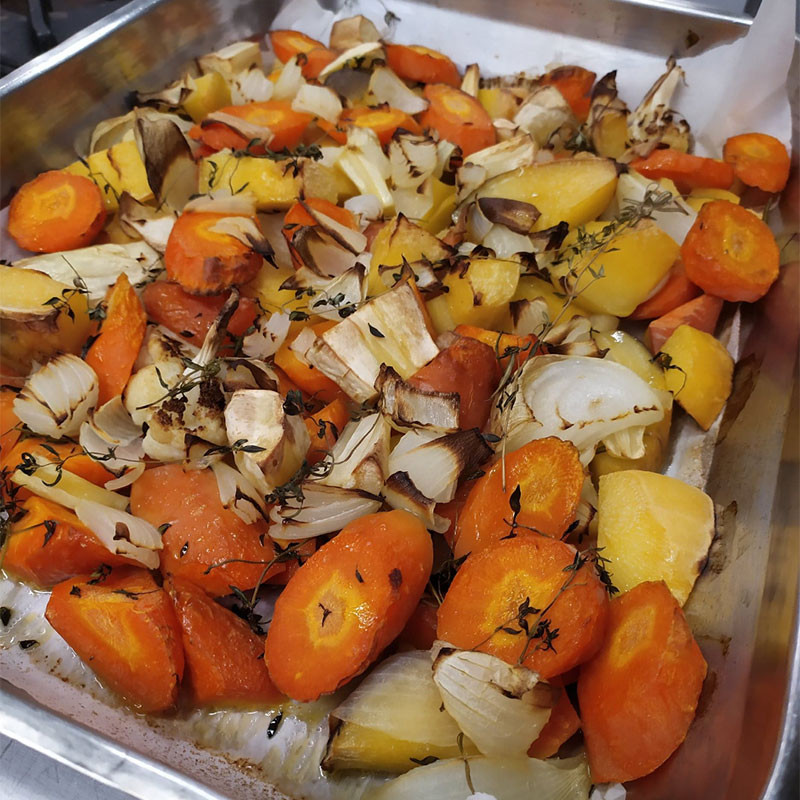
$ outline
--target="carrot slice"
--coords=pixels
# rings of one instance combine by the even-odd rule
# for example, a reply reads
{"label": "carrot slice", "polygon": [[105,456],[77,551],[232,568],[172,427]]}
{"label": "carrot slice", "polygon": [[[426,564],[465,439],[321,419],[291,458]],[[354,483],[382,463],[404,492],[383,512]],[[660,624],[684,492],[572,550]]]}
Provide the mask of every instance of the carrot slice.
{"label": "carrot slice", "polygon": [[520,367],[529,356],[536,340],[533,336],[522,337],[514,335],[485,329],[470,325],[460,324],[453,330],[457,334],[479,340],[492,348],[503,370],[507,367],[510,358],[516,357],[516,368]]}
{"label": "carrot slice", "polygon": [[593,782],[598,783],[632,780],[649,774],[665,761],[683,741],[694,717],[707,666],[679,605],[663,582],[645,582],[610,602],[607,633],[602,648],[593,659],[582,667],[578,682],[578,694],[586,745]]}
{"label": "carrot slice", "polygon": [[[227,295],[198,296],[188,293],[176,283],[160,280],[146,285],[143,292],[142,299],[148,318],[181,336],[190,340],[199,345],[205,337],[227,299]],[[238,306],[228,323],[227,330],[232,336],[242,336],[253,323],[258,313],[258,308],[255,302],[247,297],[240,297]]]}
{"label": "carrot slice", "polygon": [[679,326],[685,324],[713,335],[723,304],[722,299],[704,294],[676,308],[650,323],[645,334],[645,340],[652,353],[657,353],[665,342]]}
{"label": "carrot slice", "polygon": [[306,128],[312,120],[312,115],[293,110],[290,102],[274,100],[220,108],[219,111],[245,120],[253,124],[268,128],[274,136],[269,142],[250,145],[251,139],[239,133],[224,123],[211,119],[204,120],[189,131],[191,137],[202,142],[214,151],[229,148],[236,150],[248,148],[254,155],[265,154],[267,145],[271,151],[279,151],[285,148],[294,148],[299,142]]}
{"label": "carrot slice", "polygon": [[185,579],[170,577],[165,584],[174,606],[181,630],[185,660],[186,676],[194,705],[219,707],[234,706],[250,708],[254,707],[273,706],[281,701],[282,696],[271,682],[263,657],[263,639],[251,630],[249,625],[235,614],[217,603],[201,589]]}
{"label": "carrot slice", "polygon": [[450,502],[436,505],[436,514],[450,521],[450,525],[443,535],[448,546],[453,549],[455,541],[455,532],[457,528],[458,520],[461,515],[468,496],[474,485],[474,480],[466,480],[458,485],[455,496]]}
{"label": "carrot slice", "polygon": [[596,77],[595,73],[578,66],[563,66],[546,73],[540,80],[541,85],[551,85],[558,89],[564,97],[579,121],[585,122],[589,113],[591,102],[591,93]]}
{"label": "carrot slice", "polygon": [[403,630],[398,638],[397,642],[413,649],[428,650],[432,647],[436,639],[437,617],[438,608],[424,597],[412,614]]}
{"label": "carrot slice", "polygon": [[[289,343],[285,342],[274,355],[274,362],[288,377],[295,384],[304,392],[326,404],[330,404],[337,398],[343,398],[344,394],[338,385],[312,365],[306,363],[300,360],[290,348]],[[334,322],[327,321],[310,327],[318,335],[331,327]]]}
{"label": "carrot slice", "polygon": [[680,192],[686,193],[695,188],[710,188],[729,189],[735,177],[733,169],[730,164],[713,159],[696,156],[668,148],[655,150],[645,158],[634,159],[629,166],[646,177],[654,179],[667,178],[675,183]]}
{"label": "carrot slice", "polygon": [[[492,654],[511,664],[521,662],[545,679],[558,675],[590,659],[603,642],[608,604],[606,591],[592,563],[581,561],[574,547],[556,539],[523,532],[514,537],[495,542],[483,550],[468,557],[456,575],[439,609],[437,637],[463,649],[474,649]],[[528,641],[520,623],[520,616],[534,637]]]}
{"label": "carrot slice", "polygon": [[511,532],[515,502],[519,502],[519,511],[516,516],[517,525],[534,529],[545,536],[560,538],[574,521],[585,477],[578,451],[572,444],[554,437],[549,437],[530,442],[512,453],[499,460],[475,483],[464,505],[456,527],[454,553],[456,557],[480,551]]}
{"label": "carrot slice", "polygon": [[89,664],[99,679],[138,710],[147,713],[159,712],[174,706],[184,667],[184,659],[178,624],[169,598],[146,569],[123,567],[76,577],[60,583],[53,588],[45,614],[47,620],[85,662]]}
{"label": "carrot slice", "polygon": [[686,277],[685,268],[681,261],[677,261],[673,267],[666,281],[657,293],[639,305],[628,318],[637,320],[652,319],[660,317],[697,296],[702,291]]}
{"label": "carrot slice", "polygon": [[269,33],[272,48],[279,60],[285,63],[297,54],[304,54],[305,58],[299,60],[304,78],[317,78],[320,72],[337,57],[336,53],[328,48],[322,43],[298,31],[290,30],[276,30]]}
{"label": "carrot slice", "polygon": [[20,422],[13,409],[13,404],[16,397],[16,392],[3,388],[0,391],[0,465],[4,464],[7,456],[15,446],[21,434]]}
{"label": "carrot slice", "polygon": [[101,326],[99,335],[89,348],[85,360],[97,374],[99,386],[98,406],[122,393],[130,377],[145,335],[147,320],[145,311],[126,274],[121,273],[108,295],[106,317]]}
{"label": "carrot slice", "polygon": [[364,516],[350,523],[333,539],[319,549],[296,573],[277,600],[267,638],[265,652],[271,678],[277,687],[294,700],[310,701],[334,690],[365,670],[400,633],[418,604],[431,571],[432,547],[430,536],[422,523],[409,513],[396,510]]}
{"label": "carrot slice", "polygon": [[474,428],[482,429],[486,423],[491,409],[491,398],[499,380],[498,363],[494,352],[490,346],[470,337],[461,337],[445,348],[430,362],[410,377],[408,382],[419,389],[435,392],[455,392],[459,394],[459,425],[462,430]]}
{"label": "carrot slice", "polygon": [[385,44],[387,64],[398,76],[408,81],[431,84],[447,84],[457,88],[460,84],[460,77],[458,69],[452,60],[441,52],[419,45]]}
{"label": "carrot slice", "polygon": [[2,565],[5,570],[19,579],[43,588],[48,588],[70,577],[95,570],[103,564],[111,566],[131,565],[135,562],[109,551],[73,512],[51,501],[32,495],[19,504],[25,513],[21,519],[12,523]]}
{"label": "carrot slice", "polygon": [[[230,593],[232,585],[243,590],[253,588],[257,583],[283,571],[284,563],[275,563],[267,569],[276,554],[272,543],[266,536],[267,522],[248,524],[222,505],[216,479],[210,470],[193,470],[185,472],[179,464],[169,464],[146,471],[131,487],[131,512],[158,527],[168,525],[162,536],[161,567],[162,573],[186,578],[216,597]],[[221,566],[213,566],[224,561],[232,561]]]}
{"label": "carrot slice", "polygon": [[101,191],[90,178],[59,171],[47,171],[22,186],[10,203],[8,221],[8,232],[21,248],[36,252],[55,252],[89,246],[101,231],[106,219],[106,211]]}
{"label": "carrot slice", "polygon": [[763,133],[746,133],[729,138],[724,145],[723,154],[724,160],[732,165],[736,176],[745,184],[773,193],[782,191],[788,180],[790,169],[790,156],[782,142],[776,138]]}
{"label": "carrot slice", "polygon": [[176,220],[169,237],[164,257],[165,266],[168,277],[190,293],[202,295],[222,293],[233,285],[247,282],[257,275],[263,260],[261,255],[232,235],[211,230],[221,220],[231,216],[226,214],[209,212],[185,212]]}
{"label": "carrot slice", "polygon": [[[22,464],[26,453],[36,457],[61,463],[63,469],[76,475],[98,486],[102,486],[108,481],[115,477],[102,463],[94,460],[88,456],[80,445],[69,441],[59,442],[50,442],[40,437],[29,437],[18,441],[3,457],[0,467],[7,468],[12,471]],[[27,494],[27,490],[22,489],[16,496],[20,499]]]}
{"label": "carrot slice", "polygon": [[533,758],[544,759],[555,755],[561,746],[565,742],[579,730],[581,722],[572,704],[566,691],[562,691],[561,695],[552,710],[550,717],[537,738],[531,745],[528,751],[528,756]]}
{"label": "carrot slice", "polygon": [[343,397],[339,396],[305,421],[311,440],[311,446],[306,459],[311,463],[316,463],[321,460],[326,452],[330,451],[350,418],[346,402]]}
{"label": "carrot slice", "polygon": [[731,301],[754,301],[764,296],[779,274],[780,253],[771,230],[761,219],[742,207],[724,200],[716,200],[703,205],[681,248],[681,254],[685,265],[687,277],[707,293]]}
{"label": "carrot slice", "polygon": [[402,110],[383,105],[378,107],[355,107],[344,111],[335,124],[322,120],[318,120],[319,127],[340,144],[347,144],[347,125],[354,125],[358,127],[369,128],[375,132],[381,144],[385,146],[391,139],[397,129],[401,128],[415,134],[421,133],[421,128],[415,119]]}
{"label": "carrot slice", "polygon": [[462,91],[442,83],[426,85],[424,94],[430,105],[420,118],[421,127],[435,129],[441,137],[450,141],[459,146],[464,157],[496,143],[496,134],[491,118],[481,104],[474,98]]}

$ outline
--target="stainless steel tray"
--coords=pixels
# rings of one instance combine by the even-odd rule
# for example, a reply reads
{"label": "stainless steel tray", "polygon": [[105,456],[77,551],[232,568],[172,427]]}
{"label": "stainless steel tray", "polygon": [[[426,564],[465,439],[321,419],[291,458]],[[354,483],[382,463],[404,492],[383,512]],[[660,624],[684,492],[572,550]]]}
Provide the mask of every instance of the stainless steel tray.
{"label": "stainless steel tray", "polygon": [[[709,565],[686,610],[709,663],[710,673],[699,713],[685,746],[656,774],[635,784],[628,796],[636,800],[796,798],[800,660],[798,628],[798,465],[800,461],[797,358],[799,265],[793,265],[754,312],[757,324],[743,348],[739,379],[743,405],[718,444],[707,491],[726,512],[722,515],[721,536]],[[132,88],[157,88],[172,79],[193,58],[229,41],[267,31],[280,3],[247,0],[137,0],[0,81],[0,196],[5,204],[14,189],[37,172],[66,165],[98,120],[124,112]],[[497,21],[612,43],[636,51],[665,55],[683,52],[689,29],[700,37],[696,50],[736,39],[746,28],[748,22],[698,8],[691,9],[653,0],[633,2],[602,0],[433,0],[414,3],[415,24],[424,30],[432,7],[483,18],[482,27]],[[0,680],[0,731],[104,782],[143,798],[217,798],[223,795],[195,780],[188,764],[163,765],[37,703],[6,682]],[[793,102],[795,160],[798,149],[796,85]],[[324,0],[327,8],[338,9],[347,0]],[[797,78],[798,47],[792,74]]]}

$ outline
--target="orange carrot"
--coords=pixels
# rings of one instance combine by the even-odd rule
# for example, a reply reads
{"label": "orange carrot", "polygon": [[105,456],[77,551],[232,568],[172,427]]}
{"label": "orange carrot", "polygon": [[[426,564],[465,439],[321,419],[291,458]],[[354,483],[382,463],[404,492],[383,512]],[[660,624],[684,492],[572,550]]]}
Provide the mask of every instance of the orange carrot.
{"label": "orange carrot", "polygon": [[70,577],[95,570],[105,563],[110,566],[118,566],[135,563],[124,557],[110,552],[97,538],[91,530],[84,526],[73,512],[51,501],[31,495],[19,504],[25,515],[10,526],[8,542],[2,564],[4,569],[19,579],[43,588],[48,588]]}
{"label": "orange carrot", "polygon": [[442,83],[426,85],[424,94],[430,105],[420,118],[420,123],[423,128],[431,128],[437,131],[440,137],[448,140],[459,146],[464,157],[496,143],[496,134],[491,118],[481,104],[474,98],[462,91]]}
{"label": "orange carrot", "polygon": [[441,351],[434,359],[411,376],[408,382],[414,387],[430,392],[459,393],[459,427],[463,430],[474,428],[482,429],[488,418],[491,408],[491,398],[499,380],[498,363],[492,348],[476,339],[464,336],[459,338]]}
{"label": "orange carrot", "polygon": [[511,532],[515,501],[520,503],[515,522],[524,529],[533,528],[542,535],[561,538],[574,520],[584,481],[584,471],[577,449],[570,443],[554,437],[549,437],[530,442],[514,452],[505,455],[505,469],[502,457],[475,483],[464,505],[456,528],[454,552],[456,557],[481,550]]}
{"label": "orange carrot", "polygon": [[344,111],[335,125],[323,120],[318,120],[318,125],[336,141],[344,145],[347,140],[347,129],[349,125],[372,129],[376,134],[381,144],[385,146],[390,141],[396,130],[400,128],[416,134],[422,133],[420,127],[413,117],[398,109],[384,105],[376,107],[355,107]]}
{"label": "orange carrot", "polygon": [[566,691],[562,691],[556,705],[552,709],[550,717],[537,738],[531,745],[528,751],[528,756],[533,758],[544,759],[554,756],[562,745],[580,729],[580,720],[572,704]]}
{"label": "orange carrot", "polygon": [[316,463],[321,460],[326,452],[330,451],[350,418],[346,402],[342,396],[337,396],[335,399],[305,421],[311,440],[311,445],[306,459],[311,463]]}
{"label": "orange carrot", "polygon": [[178,684],[183,675],[184,659],[180,638],[180,630],[170,601],[165,591],[156,584],[150,572],[141,568],[122,567],[73,578],[58,584],[53,589],[44,615],[55,629],[108,687],[122,696],[138,711],[152,713],[166,710],[176,703]]}
{"label": "orange carrot", "polygon": [[129,380],[145,335],[147,318],[144,308],[125,273],[121,273],[108,295],[106,316],[101,325],[99,336],[91,345],[84,359],[94,370],[98,377],[99,389],[98,406],[121,394]]}
{"label": "orange carrot", "polygon": [[681,261],[677,261],[673,267],[664,285],[651,297],[640,304],[628,318],[637,320],[652,319],[660,317],[692,299],[700,293],[700,289],[696,286],[686,277],[685,268]]}
{"label": "orange carrot", "polygon": [[680,325],[686,324],[713,335],[723,304],[723,300],[709,295],[703,294],[678,307],[661,317],[652,321],[648,326],[645,336],[645,341],[653,354],[658,353],[664,343]]}
{"label": "orange carrot", "polygon": [[423,598],[412,614],[403,630],[398,638],[397,642],[413,649],[428,650],[432,647],[436,638],[437,616],[438,608],[429,601]]}
{"label": "orange carrot", "polygon": [[[131,487],[131,512],[158,527],[168,525],[162,537],[161,568],[163,573],[186,578],[215,596],[229,595],[231,584],[242,590],[253,588],[262,576],[264,580],[283,571],[284,563],[275,563],[267,570],[276,553],[267,535],[267,522],[248,524],[222,505],[216,479],[210,469],[185,471],[177,464],[170,464],[147,470]],[[228,561],[232,562],[219,566],[213,566]]]}
{"label": "orange carrot", "polygon": [[418,44],[386,44],[386,62],[392,70],[404,80],[416,83],[445,83],[451,86],[460,86],[462,77],[458,74],[458,67],[443,53]]}
{"label": "orange carrot", "polygon": [[745,184],[773,193],[782,191],[788,180],[790,169],[790,158],[786,148],[780,140],[767,134],[755,133],[746,133],[729,138],[724,145],[723,154],[724,160],[732,165],[736,176]]}
{"label": "orange carrot", "polygon": [[554,85],[562,94],[579,121],[585,122],[589,113],[591,101],[591,93],[596,77],[595,73],[578,66],[563,66],[546,73],[540,80],[541,85]]}
{"label": "orange carrot", "polygon": [[450,525],[443,535],[448,546],[452,551],[455,541],[455,532],[466,501],[474,485],[474,480],[465,480],[458,485],[454,499],[447,503],[440,503],[436,505],[436,514],[450,521]]}
{"label": "orange carrot", "polygon": [[350,523],[334,538],[318,550],[296,573],[277,600],[267,638],[265,652],[271,678],[278,688],[294,700],[309,701],[331,692],[365,670],[403,629],[419,601],[431,571],[432,547],[430,536],[422,523],[409,513],[396,510],[364,516]]}
{"label": "orange carrot", "polygon": [[277,544],[284,549],[292,545],[297,556],[290,559],[285,565],[285,570],[269,577],[266,582],[272,585],[285,585],[298,570],[317,550],[317,541],[314,537],[293,543],[287,540],[277,540]]}
{"label": "orange carrot", "polygon": [[681,254],[685,265],[687,277],[707,293],[731,301],[755,301],[763,296],[778,277],[780,254],[772,232],[764,222],[746,209],[724,200],[713,200],[702,207],[681,248]]}
{"label": "orange carrot", "polygon": [[[177,284],[168,281],[158,280],[145,285],[142,297],[143,303],[149,319],[181,336],[190,340],[199,346],[227,299],[227,295],[198,296],[188,293]],[[232,336],[242,336],[253,323],[258,313],[258,308],[255,302],[247,297],[240,297],[238,306],[228,323],[227,330]]]}
{"label": "orange carrot", "polygon": [[681,193],[686,193],[695,188],[710,188],[729,189],[734,179],[734,170],[729,164],[709,158],[699,157],[668,148],[654,150],[648,157],[634,159],[629,166],[646,177],[654,179],[667,178],[673,181]]}
{"label": "orange carrot", "polygon": [[166,271],[169,278],[178,283],[188,292],[201,295],[218,294],[237,284],[245,283],[255,277],[262,264],[262,256],[234,236],[211,230],[219,221],[232,215],[209,212],[184,212],[176,221],[170,234],[164,256]]}
{"label": "orange carrot", "polygon": [[219,707],[232,706],[258,707],[273,706],[283,699],[271,681],[263,657],[263,639],[252,631],[248,623],[217,603],[201,589],[185,579],[169,577],[165,585],[172,599],[181,630],[187,680],[194,705]]}
{"label": "orange carrot", "polygon": [[506,368],[509,360],[513,355],[516,359],[517,369],[527,359],[532,351],[535,341],[535,337],[531,336],[520,337],[515,335],[485,329],[470,325],[461,324],[456,326],[454,332],[459,335],[476,339],[490,346],[493,350],[502,370]]}
{"label": "orange carrot", "polygon": [[[608,608],[607,593],[592,564],[580,558],[574,547],[558,540],[531,533],[521,532],[513,538],[503,539],[468,557],[457,573],[439,609],[437,637],[460,648],[490,653],[511,664],[521,663],[545,679],[558,675],[590,659],[602,644]],[[519,622],[521,617],[533,637],[529,640]]]}
{"label": "orange carrot", "polygon": [[318,224],[307,210],[306,206],[333,219],[339,223],[354,230],[358,230],[358,226],[352,213],[348,210],[339,206],[323,198],[309,197],[300,202],[295,203],[286,213],[282,230],[283,235],[289,245],[290,253],[294,265],[298,269],[304,265],[301,257],[297,250],[291,244],[302,227],[314,227]]}
{"label": "orange carrot", "polygon": [[693,719],[707,666],[679,605],[663,582],[645,582],[610,602],[608,627],[603,646],[594,658],[582,667],[578,683],[578,694],[588,757],[593,781],[599,783],[634,780],[652,772],[672,754],[684,739]]}
{"label": "orange carrot", "polygon": [[[290,348],[289,343],[285,342],[275,354],[274,359],[275,364],[286,373],[290,380],[304,392],[325,404],[330,404],[338,397],[344,397],[343,392],[337,384],[313,366],[300,360]],[[313,331],[318,335],[331,327],[334,322],[327,321],[311,326]]]}
{"label": "orange carrot", "polygon": [[55,252],[89,246],[101,231],[106,219],[106,212],[101,191],[90,178],[59,171],[47,171],[22,186],[10,203],[8,221],[8,232],[21,248],[36,252]]}
{"label": "orange carrot", "polygon": [[218,113],[222,112],[245,120],[250,123],[268,128],[273,136],[269,141],[250,144],[251,138],[241,134],[223,122],[212,119],[204,120],[189,131],[191,137],[202,142],[214,151],[229,148],[236,150],[248,148],[254,155],[265,154],[267,145],[271,151],[279,151],[285,148],[294,148],[299,142],[304,131],[312,120],[312,115],[293,110],[289,101],[270,100],[220,108]]}
{"label": "orange carrot", "polygon": [[20,422],[13,409],[13,404],[17,393],[7,388],[0,388],[0,466],[5,462],[7,456],[15,446],[21,434]]}
{"label": "orange carrot", "polygon": [[269,33],[272,48],[279,60],[285,63],[296,55],[303,54],[304,57],[299,60],[304,77],[312,79],[317,78],[322,69],[338,57],[336,53],[328,48],[322,43],[298,31],[290,30],[276,30]]}
{"label": "orange carrot", "polygon": [[[28,453],[40,459],[62,462],[63,469],[76,475],[98,486],[103,486],[106,481],[112,480],[116,476],[105,468],[102,462],[95,461],[86,454],[81,446],[70,441],[58,442],[49,442],[40,437],[29,437],[19,440],[3,457],[0,467],[14,470],[23,462],[24,454]],[[24,488],[17,496],[20,500],[27,494]]]}

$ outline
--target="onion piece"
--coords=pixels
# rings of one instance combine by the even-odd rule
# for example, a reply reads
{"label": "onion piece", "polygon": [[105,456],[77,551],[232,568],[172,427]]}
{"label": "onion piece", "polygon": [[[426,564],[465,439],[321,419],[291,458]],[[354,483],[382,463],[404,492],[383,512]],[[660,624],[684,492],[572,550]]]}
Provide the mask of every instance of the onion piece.
{"label": "onion piece", "polygon": [[329,41],[329,47],[338,52],[343,52],[360,44],[370,42],[377,42],[380,38],[380,33],[371,21],[362,15],[357,15],[338,20],[332,25]]}
{"label": "onion piece", "polygon": [[125,190],[120,197],[119,202],[118,218],[120,226],[125,233],[133,238],[141,238],[151,247],[158,252],[164,254],[168,240],[177,216],[171,212],[162,212],[137,200]]}
{"label": "onion piece", "polygon": [[461,91],[474,97],[478,97],[478,91],[480,87],[480,69],[478,63],[474,63],[467,66],[461,85]]}
{"label": "onion piece", "polygon": [[224,217],[216,222],[209,228],[210,232],[223,234],[233,237],[269,261],[273,255],[271,247],[259,228],[254,217],[236,215]]}
{"label": "onion piece", "polygon": [[281,290],[311,289],[315,299],[310,302],[315,314],[328,319],[338,320],[360,306],[366,298],[367,288],[367,270],[362,264],[357,264],[334,278],[327,279],[319,276],[306,267],[302,267],[280,285]]}
{"label": "onion piece", "polygon": [[152,104],[160,105],[175,110],[179,109],[192,90],[193,81],[190,76],[187,74],[177,80],[158,90],[150,92],[136,92],[136,100],[143,105]]}
{"label": "onion piece", "polygon": [[379,41],[369,41],[359,43],[348,49],[342,53],[333,61],[321,70],[318,77],[319,81],[324,81],[331,74],[345,67],[351,62],[359,61],[359,63],[369,64],[375,59],[383,56],[383,44]]}
{"label": "onion piece", "polygon": [[266,508],[262,495],[254,485],[237,470],[231,467],[220,460],[211,464],[211,469],[216,479],[221,503],[225,509],[229,509],[247,524],[252,524],[261,519],[266,519]]}
{"label": "onion piece", "polygon": [[341,432],[331,452],[330,459],[333,466],[327,476],[320,480],[320,484],[348,489],[356,489],[375,495],[380,493],[388,473],[388,461],[390,445],[390,426],[382,414],[374,413],[348,423]]}
{"label": "onion piece", "polygon": [[431,136],[419,135],[397,130],[389,143],[388,152],[391,168],[391,177],[395,187],[403,189],[413,189],[419,186],[437,170],[438,156],[437,144]]}
{"label": "onion piece", "polygon": [[302,85],[293,99],[291,105],[292,110],[303,113],[307,113],[335,124],[342,112],[342,104],[336,93],[329,88],[306,83]]}
{"label": "onion piece", "polygon": [[543,297],[509,302],[509,309],[512,321],[512,333],[518,336],[525,336],[532,335],[539,338],[550,321],[549,307]]}
{"label": "onion piece", "polygon": [[352,253],[357,255],[365,251],[367,247],[367,239],[362,232],[355,231],[309,205],[303,201],[301,201],[304,208],[317,224],[339,244],[347,249]]}
{"label": "onion piece", "polygon": [[423,494],[415,485],[406,472],[395,472],[387,478],[382,491],[385,501],[391,508],[404,510],[418,517],[428,529],[438,533],[445,533],[450,528],[450,520],[435,514],[436,502]]}
{"label": "onion piece", "polygon": [[257,213],[259,226],[273,251],[273,263],[280,269],[294,268],[291,255],[287,241],[282,232],[285,214],[281,213]]}
{"label": "onion piece", "polygon": [[525,755],[530,745],[537,737],[548,720],[560,691],[540,681],[536,673],[522,666],[510,666],[492,654],[457,650],[446,646],[439,649],[433,663],[433,679],[441,694],[445,709],[484,755]]}
{"label": "onion piece", "polygon": [[532,92],[519,108],[513,121],[518,127],[530,134],[539,146],[545,146],[550,142],[551,136],[563,126],[567,129],[565,136],[567,140],[578,130],[579,124],[572,111],[561,92],[556,87],[549,85],[539,87]]}
{"label": "onion piece", "polygon": [[257,102],[265,102],[271,100],[275,86],[260,67],[252,67],[235,74],[230,81],[231,98],[233,105],[239,105]]}
{"label": "onion piece", "polygon": [[347,143],[339,155],[336,164],[350,179],[356,186],[361,194],[373,194],[378,197],[385,212],[393,207],[393,200],[386,183],[391,174],[391,165],[383,151],[376,134],[370,129],[353,125],[349,127]]}
{"label": "onion piece", "polygon": [[[256,199],[253,194],[246,192],[232,193],[230,189],[221,188],[192,198],[184,207],[182,211],[207,212],[237,216],[251,217],[256,215]],[[260,221],[262,215],[258,215]]]}
{"label": "onion piece", "polygon": [[163,548],[161,537],[156,528],[144,520],[122,511],[87,500],[80,500],[75,507],[75,512],[79,519],[90,529],[109,552],[131,559],[150,569],[157,569],[160,563],[157,551]]}
{"label": "onion piece", "polygon": [[509,259],[518,253],[530,253],[534,249],[529,237],[513,231],[504,225],[495,224],[484,237],[482,242],[484,246],[493,250],[497,258],[504,259]]}
{"label": "onion piece", "polygon": [[273,100],[287,100],[291,101],[297,94],[301,87],[305,82],[300,64],[298,62],[298,56],[293,56],[283,67],[277,80],[274,87],[273,96]]}
{"label": "onion piece", "polygon": [[384,66],[374,68],[370,81],[369,89],[379,104],[387,103],[390,107],[399,109],[409,114],[413,115],[426,110],[429,104],[427,100],[413,92],[390,68]]}
{"label": "onion piece", "polygon": [[261,314],[254,322],[255,330],[245,336],[242,342],[242,351],[248,356],[260,359],[265,359],[273,356],[282,345],[288,334],[291,324],[290,315],[282,312],[274,312],[267,318]]}
{"label": "onion piece", "polygon": [[[113,398],[91,414],[87,420],[81,425],[79,442],[88,456],[103,463],[105,468],[117,475],[117,480],[130,473],[134,473],[138,476],[144,468],[143,459],[144,454],[141,428],[134,423],[124,406],[121,395]],[[118,484],[116,480],[105,486],[112,490],[123,487],[129,483]]]}
{"label": "onion piece", "polygon": [[134,109],[124,115],[104,120],[96,125],[91,136],[89,148],[89,154],[108,149],[113,146],[123,141],[130,141],[135,139],[134,132],[136,113],[145,113],[151,118],[156,119],[161,118],[170,120],[178,126],[182,133],[187,134],[194,123],[174,113],[162,112],[148,107],[148,109]]}
{"label": "onion piece", "polygon": [[404,381],[394,369],[382,363],[375,387],[380,394],[378,406],[382,413],[388,416],[397,430],[406,430],[410,428],[424,428],[442,433],[453,432],[459,428],[459,394],[427,391],[415,387]]}
{"label": "onion piece", "polygon": [[14,399],[13,410],[17,417],[32,431],[55,439],[78,434],[81,426],[97,403],[99,391],[98,378],[92,367],[75,355],[63,354],[54,358],[28,377],[22,389]]}
{"label": "onion piece", "polygon": [[198,65],[203,73],[216,72],[220,74],[228,81],[241,72],[253,68],[262,69],[262,58],[258,42],[244,40],[230,44],[217,51],[205,55],[198,58]]}
{"label": "onion piece", "polygon": [[370,194],[361,194],[347,199],[344,203],[344,207],[358,217],[360,227],[362,231],[367,227],[369,223],[378,220],[382,218],[382,212],[380,200],[377,196]]}

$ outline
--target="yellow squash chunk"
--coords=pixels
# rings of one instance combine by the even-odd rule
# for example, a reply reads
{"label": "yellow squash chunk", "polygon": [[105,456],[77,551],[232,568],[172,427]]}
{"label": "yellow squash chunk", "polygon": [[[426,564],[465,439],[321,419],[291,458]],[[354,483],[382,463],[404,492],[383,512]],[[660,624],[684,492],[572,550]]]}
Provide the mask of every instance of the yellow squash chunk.
{"label": "yellow squash chunk", "polygon": [[199,179],[199,193],[205,193],[215,189],[228,189],[234,194],[245,191],[254,195],[256,199],[257,208],[262,211],[274,211],[287,209],[299,198],[302,187],[301,177],[295,176],[288,162],[278,162],[271,159],[245,156],[236,159],[229,150],[224,150],[200,160]]}
{"label": "yellow squash chunk", "polygon": [[710,496],[678,479],[647,471],[630,470],[601,476],[599,483],[598,526],[598,547],[610,561],[609,568],[613,583],[624,593],[642,582],[664,580],[679,603],[685,603],[705,563],[715,530],[714,506]]}
{"label": "yellow squash chunk", "polygon": [[661,348],[661,352],[669,356],[671,369],[665,372],[667,386],[677,401],[695,420],[704,430],[708,430],[723,408],[731,392],[734,362],[724,346],[713,336],[688,325],[680,325]]}
{"label": "yellow squash chunk", "polygon": [[5,365],[23,375],[27,375],[34,361],[42,363],[59,352],[79,354],[91,328],[86,297],[73,287],[61,283],[38,271],[11,267],[0,267],[0,327],[2,331],[0,338],[0,357]]}
{"label": "yellow squash chunk", "polygon": [[217,72],[211,72],[194,79],[194,87],[183,102],[183,108],[187,112],[194,122],[198,123],[214,111],[231,104],[231,95],[229,86],[221,74]]}
{"label": "yellow squash chunk", "polygon": [[118,199],[122,191],[121,177],[109,159],[109,150],[103,150],[91,154],[83,161],[77,161],[65,167],[63,171],[89,178],[95,182],[100,189],[106,209],[110,212],[116,211],[119,205]]}
{"label": "yellow squash chunk", "polygon": [[[553,285],[563,290],[560,282],[562,278],[578,292],[581,305],[590,310],[625,318],[649,296],[667,274],[680,253],[678,244],[651,221],[644,220],[631,229],[623,232],[612,239],[606,252],[591,251],[560,263],[550,269]],[[607,224],[599,221],[587,224],[584,231],[591,235],[599,235]],[[573,231],[564,243],[566,251],[577,242],[577,233]]]}
{"label": "yellow squash chunk", "polygon": [[488,329],[494,329],[507,312],[507,306],[516,291],[519,280],[520,267],[517,262],[490,258],[472,260],[464,273],[457,269],[446,276],[444,282],[449,291],[444,295],[454,325],[466,324]]}
{"label": "yellow squash chunk", "polygon": [[500,175],[484,184],[477,193],[481,197],[498,197],[532,203],[541,213],[533,230],[540,231],[566,220],[572,226],[581,225],[593,220],[602,213],[614,197],[617,181],[617,174],[614,162],[603,158],[590,157],[567,159],[528,166]]}
{"label": "yellow squash chunk", "polygon": [[147,201],[154,196],[148,182],[145,166],[134,140],[127,140],[111,147],[108,152],[109,161],[116,169],[120,177],[120,185],[122,190],[126,191],[139,201]]}

